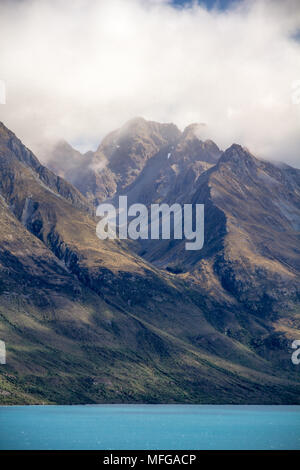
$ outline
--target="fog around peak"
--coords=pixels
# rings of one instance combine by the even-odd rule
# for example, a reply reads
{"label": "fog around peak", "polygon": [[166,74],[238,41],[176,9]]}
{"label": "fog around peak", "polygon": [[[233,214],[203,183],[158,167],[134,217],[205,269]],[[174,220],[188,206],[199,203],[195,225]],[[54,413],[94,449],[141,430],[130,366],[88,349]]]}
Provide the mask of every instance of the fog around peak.
{"label": "fog around peak", "polygon": [[213,140],[223,149],[236,142],[248,147],[253,153],[263,158],[279,160],[300,167],[300,104],[294,99],[300,77],[300,42],[296,39],[300,28],[300,5],[297,0],[277,1],[258,0],[239,2],[226,11],[214,9],[209,10],[195,2],[184,8],[176,8],[167,0],[116,0],[91,2],[87,0],[23,0],[0,2],[0,48],[1,58],[0,79],[5,80],[7,96],[5,105],[0,105],[0,119],[34,150],[46,142],[65,139],[82,151],[95,148],[106,134],[136,116],[160,122],[174,122],[182,130],[191,123],[203,123],[203,138]]}

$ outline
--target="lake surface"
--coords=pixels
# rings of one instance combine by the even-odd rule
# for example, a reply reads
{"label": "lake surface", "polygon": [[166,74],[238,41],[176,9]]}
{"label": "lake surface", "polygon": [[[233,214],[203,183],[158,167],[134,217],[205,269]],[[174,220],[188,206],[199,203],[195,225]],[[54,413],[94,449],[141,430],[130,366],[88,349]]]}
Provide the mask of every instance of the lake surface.
{"label": "lake surface", "polygon": [[22,406],[0,407],[0,449],[32,449],[43,450],[54,449],[135,450],[139,449],[152,450],[166,449],[170,450],[221,449],[300,449],[300,406],[243,406],[193,405],[89,405],[87,406]]}

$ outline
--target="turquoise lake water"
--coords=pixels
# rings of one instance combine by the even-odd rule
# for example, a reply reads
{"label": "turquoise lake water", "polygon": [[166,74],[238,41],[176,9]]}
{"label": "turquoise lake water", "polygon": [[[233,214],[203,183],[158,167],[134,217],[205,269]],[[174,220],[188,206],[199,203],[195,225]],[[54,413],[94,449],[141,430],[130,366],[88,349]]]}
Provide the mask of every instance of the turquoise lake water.
{"label": "turquoise lake water", "polygon": [[170,450],[221,449],[300,449],[300,406],[243,406],[193,405],[90,405],[86,406],[22,406],[0,407],[0,449],[45,449],[76,449],[135,450],[140,449],[151,450],[166,449]]}

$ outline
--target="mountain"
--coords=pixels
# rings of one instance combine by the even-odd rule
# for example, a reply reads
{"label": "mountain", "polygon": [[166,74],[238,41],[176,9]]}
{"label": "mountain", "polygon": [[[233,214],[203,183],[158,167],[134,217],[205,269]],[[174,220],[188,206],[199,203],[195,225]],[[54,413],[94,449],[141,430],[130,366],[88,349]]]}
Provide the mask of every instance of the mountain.
{"label": "mountain", "polygon": [[[223,153],[211,141],[199,141],[192,127],[181,134],[174,125],[161,125],[137,119],[103,141],[95,155],[82,156],[98,162],[106,157],[115,187],[110,196],[141,191],[148,177],[149,193],[161,200],[205,201],[208,217],[205,247],[202,252],[187,255],[179,244],[175,251],[171,243],[146,247],[142,257],[140,245],[118,240],[100,241],[96,235],[96,222],[91,203],[100,197],[97,192],[83,194],[62,178],[43,166],[12,132],[0,123],[0,339],[6,342],[7,364],[0,367],[0,403],[93,403],[118,402],[246,403],[299,403],[299,375],[291,361],[291,342],[299,333],[299,320],[296,240],[299,175],[293,168],[281,169],[261,162],[239,146],[234,146]],[[265,215],[275,219],[270,236],[269,225],[253,227]],[[278,213],[287,204],[288,217]],[[259,198],[268,196],[268,200],[258,207]],[[286,253],[278,259],[280,243]],[[274,188],[274,178],[280,185],[280,194]],[[245,242],[239,246],[239,232],[245,237]],[[165,179],[162,185],[156,184],[158,175]],[[265,237],[275,238],[271,243]]]}
{"label": "mountain", "polygon": [[0,182],[0,192],[9,195],[15,211],[20,215],[20,202],[14,193],[18,185],[24,186],[24,190],[30,195],[30,185],[37,186],[36,181],[38,178],[39,186],[47,187],[48,192],[54,193],[70,202],[76,207],[85,211],[91,211],[89,204],[82,194],[66,181],[43,166],[30,150],[26,148],[16,136],[0,122],[0,135],[1,169],[3,177]]}
{"label": "mountain", "polygon": [[270,163],[260,161],[239,145],[233,145],[224,152],[215,166],[197,176],[189,176],[182,185],[182,175],[178,175],[162,202],[205,203],[205,246],[200,252],[185,252],[184,241],[162,242],[159,247],[154,241],[141,243],[144,257],[156,265],[174,271],[178,265],[192,277],[201,277],[203,282],[204,265],[209,264],[214,275],[225,289],[241,301],[249,308],[261,311],[277,309],[280,302],[297,302],[299,295],[300,251],[299,244],[300,214],[300,171],[289,167],[282,169]]}
{"label": "mountain", "polygon": [[[68,145],[59,143],[48,157],[48,165],[57,173],[63,176],[88,198],[91,203],[98,205],[101,201],[119,194],[128,193],[130,185],[137,185],[137,178],[141,187],[141,192],[144,192],[144,184],[150,182],[151,187],[160,177],[162,187],[166,180],[170,185],[179,168],[185,167],[189,164],[194,164],[196,172],[206,169],[217,161],[221,153],[217,146],[211,141],[202,141],[197,137],[199,125],[194,124],[189,126],[182,132],[173,124],[162,124],[146,120],[142,118],[135,118],[128,122],[121,128],[111,133],[103,139],[96,152],[90,152],[80,158],[77,152]],[[198,162],[201,161],[200,169]]]}

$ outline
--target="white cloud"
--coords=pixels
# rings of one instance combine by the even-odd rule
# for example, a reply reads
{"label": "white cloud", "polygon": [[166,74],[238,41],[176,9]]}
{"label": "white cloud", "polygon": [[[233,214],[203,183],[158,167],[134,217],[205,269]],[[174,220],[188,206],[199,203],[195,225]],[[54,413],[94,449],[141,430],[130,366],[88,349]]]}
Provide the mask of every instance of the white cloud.
{"label": "white cloud", "polygon": [[20,136],[28,146],[36,148],[42,140],[61,138],[92,148],[107,133],[134,116],[142,116],[152,120],[173,122],[182,127],[192,122],[206,122],[205,137],[213,138],[223,149],[234,141],[243,144],[262,157],[279,159],[300,166],[300,105],[294,104],[291,97],[293,83],[300,79],[300,44],[290,37],[300,28],[300,6],[298,1],[249,0],[225,12],[215,10],[209,11],[195,4],[192,8],[175,9],[165,0],[23,0],[18,1],[2,1],[0,5],[0,78],[6,82],[6,105],[0,107],[0,119]]}

